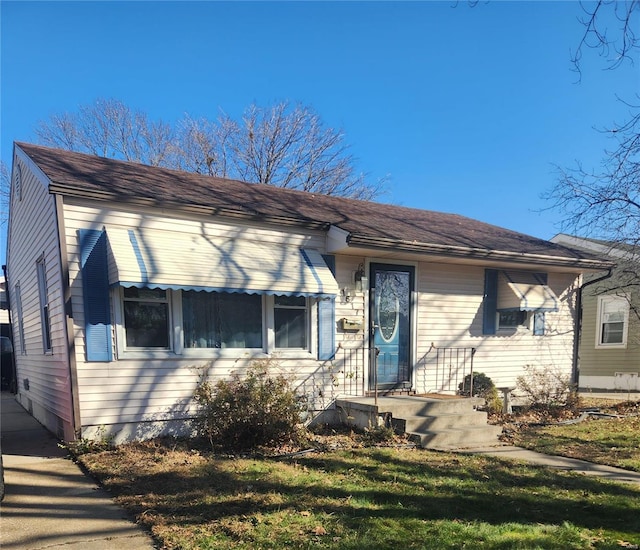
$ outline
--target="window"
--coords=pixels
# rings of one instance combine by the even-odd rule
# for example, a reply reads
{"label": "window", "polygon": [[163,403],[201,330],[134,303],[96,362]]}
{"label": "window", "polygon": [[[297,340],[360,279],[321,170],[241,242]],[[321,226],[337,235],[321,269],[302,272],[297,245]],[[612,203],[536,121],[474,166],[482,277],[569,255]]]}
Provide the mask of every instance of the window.
{"label": "window", "polygon": [[261,295],[251,294],[182,291],[182,310],[185,348],[262,348],[262,299]]}
{"label": "window", "polygon": [[50,324],[50,316],[48,298],[48,293],[46,271],[44,256],[37,260],[36,264],[38,284],[42,333],[43,337],[43,351],[46,353],[52,351]]}
{"label": "window", "polygon": [[536,336],[542,336],[547,331],[545,313],[558,310],[558,299],[553,291],[547,284],[547,274],[541,273],[510,271],[502,271],[494,269],[486,269],[483,303],[483,334],[489,335],[496,334],[498,330],[513,330],[522,327],[528,328]]}
{"label": "window", "polygon": [[17,163],[16,166],[15,185],[15,189],[16,195],[19,201],[23,200],[22,199],[22,172],[20,163]]}
{"label": "window", "polygon": [[625,296],[620,296],[608,295],[608,296],[598,296],[597,313],[597,318],[598,322],[596,338],[596,348],[622,348],[626,347],[627,341],[629,306],[629,299]]}
{"label": "window", "polygon": [[148,288],[127,288],[121,287],[117,295],[116,313],[117,323],[116,333],[119,337],[118,349],[123,353],[147,351],[152,352],[173,352],[190,356],[206,356],[214,350],[258,350],[270,353],[277,351],[311,352],[311,338],[320,334],[312,330],[311,315],[318,315],[319,307],[314,307],[312,298],[293,296],[266,296],[259,294],[208,291],[152,289]]}
{"label": "window", "polygon": [[20,352],[22,355],[26,354],[25,341],[24,324],[23,311],[21,297],[21,292],[20,283],[15,284],[15,302],[17,315],[18,325],[18,335],[20,346]]}
{"label": "window", "polygon": [[288,348],[307,349],[307,330],[308,308],[306,297],[290,296],[275,296],[274,303],[274,314],[275,348]]}
{"label": "window", "polygon": [[123,302],[124,324],[127,348],[160,348],[166,349],[170,348],[169,335],[169,302],[167,291],[160,289],[138,288],[123,288]]}
{"label": "window", "polygon": [[499,317],[498,324],[499,328],[515,328],[519,326],[525,326],[527,319],[527,313],[524,311],[517,310],[515,311],[502,311],[498,312]]}

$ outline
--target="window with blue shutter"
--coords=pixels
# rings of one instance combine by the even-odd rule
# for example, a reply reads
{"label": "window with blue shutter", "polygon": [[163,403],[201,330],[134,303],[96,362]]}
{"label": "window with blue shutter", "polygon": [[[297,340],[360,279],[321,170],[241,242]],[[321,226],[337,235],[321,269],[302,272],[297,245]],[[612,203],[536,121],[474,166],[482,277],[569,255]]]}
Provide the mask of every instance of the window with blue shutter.
{"label": "window with blue shutter", "polygon": [[[318,360],[331,360],[335,355],[335,334],[336,330],[335,309],[335,298],[323,299],[318,301]],[[331,255],[322,255],[327,266],[335,278],[335,256]]]}
{"label": "window with blue shutter", "polygon": [[498,271],[493,269],[485,269],[485,284],[483,306],[483,334],[489,335],[496,334],[497,304],[498,282]]}
{"label": "window with blue shutter", "polygon": [[106,232],[99,230],[79,230],[81,269],[83,284],[83,290],[85,325],[85,337],[86,357],[87,361],[112,361],[112,333],[109,294],[108,265],[107,254],[107,241]]}

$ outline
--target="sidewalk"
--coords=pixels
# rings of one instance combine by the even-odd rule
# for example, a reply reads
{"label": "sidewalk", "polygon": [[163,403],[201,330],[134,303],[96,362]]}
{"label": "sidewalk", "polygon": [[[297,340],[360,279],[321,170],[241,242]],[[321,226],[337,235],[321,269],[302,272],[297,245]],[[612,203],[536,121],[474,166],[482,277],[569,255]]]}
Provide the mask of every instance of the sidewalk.
{"label": "sidewalk", "polygon": [[497,446],[470,448],[459,451],[463,453],[479,454],[527,462],[531,464],[593,476],[616,482],[640,484],[640,472],[636,472],[622,469],[559,456],[547,455],[522,448],[508,445],[497,445]]}
{"label": "sidewalk", "polygon": [[155,547],[149,535],[127,518],[125,512],[113,503],[109,495],[88,478],[58,445],[58,441],[19,405],[11,394],[2,391],[0,406],[1,430],[1,447],[3,456],[5,485],[5,498],[0,504],[0,547],[4,550],[81,550],[111,550],[115,548],[126,548],[130,550],[151,550]]}

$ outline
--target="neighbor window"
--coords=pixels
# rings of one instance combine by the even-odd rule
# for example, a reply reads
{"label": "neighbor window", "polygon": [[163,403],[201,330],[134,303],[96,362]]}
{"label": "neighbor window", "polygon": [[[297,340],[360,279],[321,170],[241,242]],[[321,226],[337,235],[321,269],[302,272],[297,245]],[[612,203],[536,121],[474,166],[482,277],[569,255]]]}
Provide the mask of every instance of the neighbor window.
{"label": "neighbor window", "polygon": [[46,353],[52,351],[51,333],[50,324],[50,316],[48,298],[48,292],[46,270],[44,255],[37,260],[36,265],[38,285],[39,295],[40,309],[41,325],[43,341],[43,351]]}
{"label": "neighbor window", "polygon": [[159,348],[166,349],[170,347],[169,338],[169,302],[167,290],[131,287],[133,288],[123,288],[124,325],[126,336],[126,347],[131,348]]}
{"label": "neighbor window", "polygon": [[627,341],[629,306],[629,301],[626,296],[598,296],[597,317],[598,321],[597,332],[596,347],[603,348],[616,348],[626,347]]}
{"label": "neighbor window", "polygon": [[262,296],[254,294],[182,291],[182,310],[185,348],[262,348]]}
{"label": "neighbor window", "polygon": [[307,349],[308,316],[308,306],[306,297],[292,296],[275,296],[274,301],[275,348],[294,348]]}

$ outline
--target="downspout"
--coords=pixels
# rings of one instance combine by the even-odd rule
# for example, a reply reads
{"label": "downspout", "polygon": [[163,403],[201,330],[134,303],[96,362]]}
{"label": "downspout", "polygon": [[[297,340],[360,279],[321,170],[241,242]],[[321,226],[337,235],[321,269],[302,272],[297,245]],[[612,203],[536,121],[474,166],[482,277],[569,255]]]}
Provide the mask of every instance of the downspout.
{"label": "downspout", "polygon": [[2,264],[3,275],[4,273],[5,291],[7,301],[9,325],[9,329],[11,341],[14,347],[14,353],[12,354],[11,377],[10,392],[14,394],[17,393],[17,376],[15,358],[15,350],[13,326],[10,295],[10,291],[7,274],[7,266]]}
{"label": "downspout", "polygon": [[600,277],[584,283],[578,289],[576,301],[576,315],[574,331],[573,356],[572,365],[572,378],[571,382],[577,387],[579,382],[579,346],[582,335],[582,302],[583,290],[587,287],[596,283],[609,279],[612,275],[612,267],[609,267],[607,273]]}

